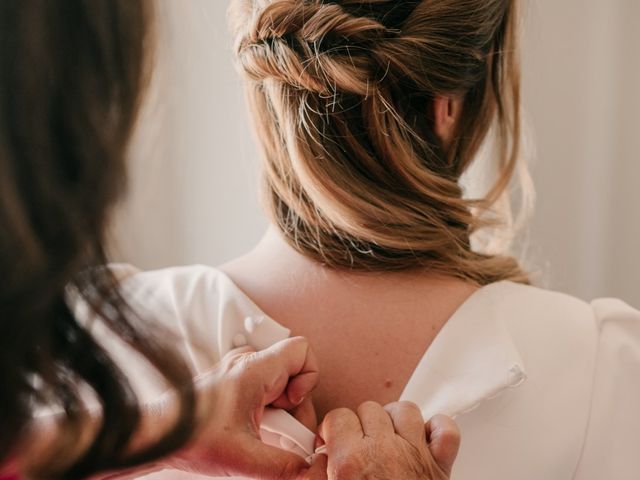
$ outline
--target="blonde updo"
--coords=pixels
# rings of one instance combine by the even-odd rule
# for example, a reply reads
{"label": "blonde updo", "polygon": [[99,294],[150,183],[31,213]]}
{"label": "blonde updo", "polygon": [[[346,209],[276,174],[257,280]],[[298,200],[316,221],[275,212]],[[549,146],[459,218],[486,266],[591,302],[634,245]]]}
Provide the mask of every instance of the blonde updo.
{"label": "blonde updo", "polygon": [[[264,154],[266,191],[270,215],[294,249],[331,267],[375,271],[422,268],[484,284],[503,279],[526,281],[526,276],[512,257],[482,255],[471,250],[470,234],[486,224],[480,212],[486,211],[508,187],[517,161],[520,131],[519,104],[519,67],[515,52],[516,0],[342,0],[232,0],[230,15],[238,62],[247,80],[247,95]],[[499,180],[487,196],[480,200],[465,200],[459,181],[495,122],[499,138]],[[445,148],[433,129],[432,102],[436,95],[454,95],[464,98],[463,110],[453,142]]]}

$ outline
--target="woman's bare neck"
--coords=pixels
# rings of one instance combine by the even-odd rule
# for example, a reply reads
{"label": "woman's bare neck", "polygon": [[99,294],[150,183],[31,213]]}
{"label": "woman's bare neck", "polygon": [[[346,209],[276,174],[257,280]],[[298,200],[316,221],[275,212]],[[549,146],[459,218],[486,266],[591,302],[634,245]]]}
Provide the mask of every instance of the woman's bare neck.
{"label": "woman's bare neck", "polygon": [[476,287],[461,280],[429,274],[425,271],[365,273],[329,269],[302,255],[289,246],[279,233],[271,229],[252,252],[221,267],[224,272],[267,314],[291,330],[293,334],[307,337],[318,355],[323,375],[316,397],[319,413],[341,406],[355,408],[360,401],[371,399],[384,403],[397,399],[420,358],[442,327],[464,301],[475,291]]}
{"label": "woman's bare neck", "polygon": [[455,278],[433,274],[421,269],[398,272],[372,272],[337,270],[326,267],[298,252],[289,245],[275,229],[270,228],[252,251],[224,265],[219,268],[233,279],[237,279],[248,286],[252,284],[268,286],[270,281],[274,281],[281,285],[290,285],[286,292],[287,296],[302,294],[308,289],[329,288],[339,287],[340,291],[348,291],[349,296],[358,293],[376,298],[380,296],[398,298],[398,294],[408,293],[410,298],[415,299],[410,294],[416,287],[436,292],[446,291],[463,286],[465,291],[471,292],[476,288],[471,284]]}

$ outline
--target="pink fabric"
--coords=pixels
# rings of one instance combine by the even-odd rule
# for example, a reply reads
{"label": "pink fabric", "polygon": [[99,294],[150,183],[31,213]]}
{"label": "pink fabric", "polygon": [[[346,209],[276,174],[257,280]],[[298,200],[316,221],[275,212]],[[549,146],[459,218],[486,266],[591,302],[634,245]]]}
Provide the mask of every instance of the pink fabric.
{"label": "pink fabric", "polygon": [[0,480],[20,480],[20,475],[17,473],[13,473],[18,471],[18,466],[16,460],[14,456],[10,456],[8,461],[4,464],[0,464]]}

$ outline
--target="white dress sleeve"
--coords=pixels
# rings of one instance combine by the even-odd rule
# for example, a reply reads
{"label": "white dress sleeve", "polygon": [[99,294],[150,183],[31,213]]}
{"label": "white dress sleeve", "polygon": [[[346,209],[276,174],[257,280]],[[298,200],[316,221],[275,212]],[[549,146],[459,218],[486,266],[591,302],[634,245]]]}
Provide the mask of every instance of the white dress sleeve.
{"label": "white dress sleeve", "polygon": [[586,434],[582,455],[575,474],[575,480],[640,480],[640,312],[617,299],[603,299],[594,301],[592,305],[599,328],[599,342],[591,402],[591,412]]}
{"label": "white dress sleeve", "polygon": [[[214,268],[203,266],[178,267],[146,272],[140,272],[128,266],[113,266],[114,273],[119,280],[124,298],[145,322],[150,333],[161,332],[162,339],[172,347],[186,360],[195,375],[208,371],[225,355],[235,347],[246,344],[260,351],[289,336],[290,331],[269,318],[222,272]],[[134,382],[133,387],[141,400],[153,399],[168,387],[163,378],[139,355],[131,350],[123,341],[97,322],[92,328],[92,332]]]}
{"label": "white dress sleeve", "polygon": [[[220,332],[233,332],[233,328],[238,328],[238,311],[243,307],[229,289],[229,281],[216,269],[198,266],[173,268],[147,272],[142,272],[128,265],[111,265],[110,267],[119,283],[123,297],[143,321],[145,326],[143,333],[156,335],[186,361],[193,375],[208,371],[229,349],[228,338],[220,338]],[[143,356],[133,349],[119,336],[115,334],[95,315],[84,301],[76,298],[73,307],[76,318],[105,350],[126,376],[140,403],[154,402],[170,388],[165,379]],[[59,406],[36,405],[34,415],[36,422],[41,422],[44,428],[49,428],[49,418],[62,412]],[[99,410],[100,406],[93,392],[88,388],[83,388],[81,392],[86,408]]]}
{"label": "white dress sleeve", "polygon": [[221,311],[224,302],[222,298],[226,293],[220,283],[220,274],[216,269],[198,266],[189,266],[137,273],[121,282],[123,294],[128,302],[152,329],[155,324],[163,327],[173,338],[165,338],[188,362],[196,374],[206,370],[219,361],[226,352],[221,352],[218,335],[220,329]]}

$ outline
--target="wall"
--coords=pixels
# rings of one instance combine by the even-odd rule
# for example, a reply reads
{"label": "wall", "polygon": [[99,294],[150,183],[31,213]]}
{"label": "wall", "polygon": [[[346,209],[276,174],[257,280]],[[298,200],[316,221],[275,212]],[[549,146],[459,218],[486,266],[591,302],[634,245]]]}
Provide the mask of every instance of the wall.
{"label": "wall", "polygon": [[159,40],[156,77],[149,96],[132,152],[130,194],[120,212],[116,228],[116,257],[134,263],[144,269],[177,264],[201,263],[215,265],[250,248],[260,236],[266,225],[256,198],[258,159],[245,112],[240,82],[232,64],[232,52],[225,24],[226,2],[205,0],[174,1],[170,0],[155,0],[159,9]]}
{"label": "wall", "polygon": [[[640,57],[636,51],[640,41],[640,3],[635,0],[532,0],[524,2],[524,66],[525,106],[538,148],[532,171],[538,192],[537,209],[530,228],[528,258],[544,284],[587,298],[605,295],[620,296],[640,307],[640,224],[637,213],[640,202],[640,103]],[[247,124],[239,82],[231,64],[231,51],[224,21],[227,2],[206,0],[175,1],[165,0],[156,2],[161,6],[159,75],[133,150],[131,195],[120,214],[117,229],[118,257],[146,268],[183,263],[217,264],[246,250],[258,239],[266,224],[257,201],[256,153]]]}
{"label": "wall", "polygon": [[534,132],[537,152],[533,173],[538,193],[536,212],[531,229],[531,256],[544,273],[546,282],[550,285],[586,298],[607,295],[620,296],[640,306],[640,227],[638,211],[640,204],[640,126],[640,56],[636,53],[640,40],[640,3],[633,0],[564,0],[560,2],[541,0],[528,3],[525,19],[524,79],[525,85],[525,103]]}

